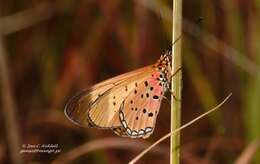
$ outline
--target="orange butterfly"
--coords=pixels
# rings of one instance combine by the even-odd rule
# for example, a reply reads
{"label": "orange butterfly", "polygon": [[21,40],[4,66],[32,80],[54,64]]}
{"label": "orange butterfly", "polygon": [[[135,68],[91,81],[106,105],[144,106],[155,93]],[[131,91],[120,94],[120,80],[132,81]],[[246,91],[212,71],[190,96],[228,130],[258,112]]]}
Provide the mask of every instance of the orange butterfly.
{"label": "orange butterfly", "polygon": [[118,135],[133,138],[147,138],[153,133],[156,121],[156,118],[159,112],[160,106],[164,93],[170,88],[171,74],[171,52],[168,52],[163,55],[160,58],[155,64],[151,65],[129,72],[101,82],[78,94],[69,100],[65,108],[65,114],[69,120],[78,125],[88,127],[95,127],[105,129],[111,129]]}

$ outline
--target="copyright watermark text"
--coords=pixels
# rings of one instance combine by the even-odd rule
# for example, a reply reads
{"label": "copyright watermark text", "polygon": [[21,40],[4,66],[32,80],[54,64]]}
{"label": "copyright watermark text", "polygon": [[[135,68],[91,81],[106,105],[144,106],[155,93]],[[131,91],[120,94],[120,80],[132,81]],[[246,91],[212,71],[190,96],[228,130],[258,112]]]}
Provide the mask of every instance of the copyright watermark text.
{"label": "copyright watermark text", "polygon": [[47,153],[49,154],[54,153],[54,154],[62,152],[61,151],[61,147],[60,149],[59,144],[22,144],[20,152],[20,154],[27,153]]}

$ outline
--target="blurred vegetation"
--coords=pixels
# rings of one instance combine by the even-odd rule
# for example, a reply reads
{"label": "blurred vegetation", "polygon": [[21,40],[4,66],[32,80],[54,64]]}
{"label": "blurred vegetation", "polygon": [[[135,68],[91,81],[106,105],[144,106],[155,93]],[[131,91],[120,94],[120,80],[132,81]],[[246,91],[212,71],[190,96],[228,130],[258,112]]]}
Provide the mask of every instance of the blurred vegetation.
{"label": "blurred vegetation", "polygon": [[[17,133],[18,149],[22,150],[22,144],[59,144],[60,153],[26,153],[20,154],[24,163],[35,162],[48,163],[70,151],[88,142],[116,137],[111,131],[92,129],[85,129],[77,127],[67,120],[63,113],[64,105],[69,98],[79,91],[105,79],[155,62],[159,56],[171,47],[171,0],[100,1],[58,1],[23,1],[9,0],[0,2],[0,55],[5,56],[6,60],[2,60],[0,69],[7,68],[7,71],[1,71],[0,85],[1,97],[0,119],[1,123],[0,138],[0,163],[10,163],[15,153],[8,136]],[[186,163],[232,163],[238,160],[250,143],[255,143],[260,137],[260,45],[260,4],[260,0],[242,1],[211,1],[201,0],[199,1],[183,1],[183,34],[182,38],[183,54],[183,74],[182,123],[187,122],[213,106],[229,93],[233,92],[232,99],[219,111],[213,114],[206,119],[184,130],[181,135],[181,162]],[[154,134],[146,141],[140,140],[122,139],[130,145],[121,144],[121,138],[117,137],[119,145],[115,146],[117,142],[113,140],[114,146],[106,146],[75,158],[72,163],[125,163],[132,159],[143,148],[170,131],[170,116],[169,105],[166,100],[162,106]],[[143,158],[141,163],[169,163],[169,140],[159,146],[160,151],[151,152]],[[6,106],[14,110],[15,118],[10,127],[8,122],[10,111]],[[260,163],[260,154],[259,150],[253,154],[253,163]],[[9,102],[16,104],[11,107],[5,104]],[[8,95],[13,101],[5,101]],[[9,79],[7,89],[5,83],[6,79]],[[134,145],[141,145],[141,147],[131,147]],[[93,145],[98,147],[99,142]],[[202,17],[202,21],[197,20]]]}

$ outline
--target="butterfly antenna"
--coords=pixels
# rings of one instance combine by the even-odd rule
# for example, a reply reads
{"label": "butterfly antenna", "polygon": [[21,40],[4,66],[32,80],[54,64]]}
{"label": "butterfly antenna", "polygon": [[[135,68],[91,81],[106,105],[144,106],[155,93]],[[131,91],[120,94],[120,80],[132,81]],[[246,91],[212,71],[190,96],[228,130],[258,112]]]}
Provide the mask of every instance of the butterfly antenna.
{"label": "butterfly antenna", "polygon": [[180,70],[181,72],[182,67],[178,68],[170,77],[171,80],[173,76],[174,77]]}
{"label": "butterfly antenna", "polygon": [[[182,35],[181,35],[172,43],[171,47],[175,44],[181,39]],[[172,50],[167,50],[165,54],[168,53],[170,53],[170,55]],[[163,57],[166,58],[166,56]]]}
{"label": "butterfly antenna", "polygon": [[[203,22],[204,18],[203,17],[199,17],[196,21],[195,24],[201,24]],[[181,39],[182,35],[182,33],[172,44],[172,46],[178,42],[176,41],[179,41]]]}
{"label": "butterfly antenna", "polygon": [[[195,24],[199,24],[205,19],[203,17],[199,17],[196,21]],[[182,35],[182,33],[172,44],[172,46],[175,44],[181,39]]]}

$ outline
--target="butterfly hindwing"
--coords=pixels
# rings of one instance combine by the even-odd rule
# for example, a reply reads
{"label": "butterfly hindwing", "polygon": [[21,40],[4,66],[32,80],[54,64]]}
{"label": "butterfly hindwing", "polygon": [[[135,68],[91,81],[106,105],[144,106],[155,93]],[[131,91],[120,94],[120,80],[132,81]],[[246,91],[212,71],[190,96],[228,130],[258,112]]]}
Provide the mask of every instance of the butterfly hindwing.
{"label": "butterfly hindwing", "polygon": [[125,100],[121,105],[121,109],[119,115],[121,123],[126,130],[125,130],[128,136],[134,138],[141,138],[139,137],[145,138],[149,137],[152,133],[154,129],[156,118],[159,112],[161,102],[164,91],[163,87],[161,83],[158,79],[160,72],[154,72],[146,79],[141,82],[136,84],[136,86],[133,91],[129,94]]}

